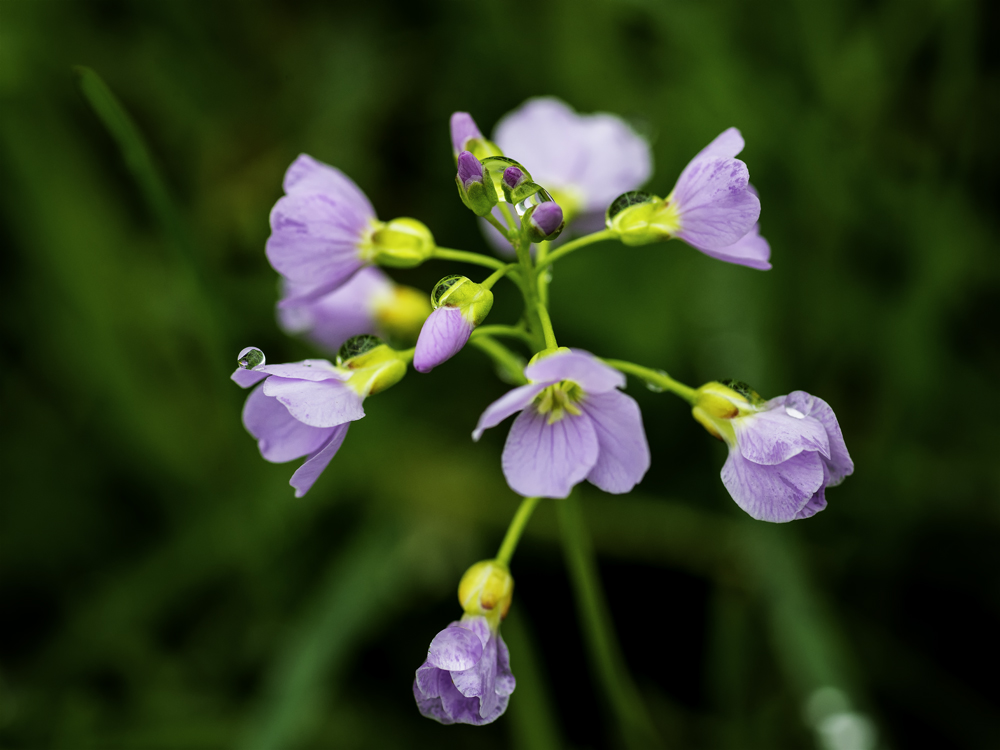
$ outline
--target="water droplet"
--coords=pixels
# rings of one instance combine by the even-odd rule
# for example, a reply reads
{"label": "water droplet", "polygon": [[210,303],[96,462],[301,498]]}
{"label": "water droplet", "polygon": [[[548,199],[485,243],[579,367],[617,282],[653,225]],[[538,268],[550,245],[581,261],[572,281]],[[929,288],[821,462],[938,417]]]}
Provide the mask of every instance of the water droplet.
{"label": "water droplet", "polygon": [[435,309],[441,306],[442,300],[446,293],[458,284],[468,281],[468,278],[460,275],[452,275],[443,278],[436,284],[431,293],[431,301],[432,305]]}
{"label": "water droplet", "polygon": [[[645,387],[649,390],[655,393],[661,393],[665,391],[665,387],[653,382],[649,381],[645,381]],[[656,372],[661,375],[667,377],[667,373],[662,370],[657,370]]]}
{"label": "water droplet", "polygon": [[654,201],[659,199],[656,196],[644,191],[629,191],[617,197],[609,206],[606,213],[606,221],[610,221],[619,213],[630,206]]}
{"label": "water droplet", "polygon": [[344,362],[367,352],[383,344],[383,340],[376,336],[369,334],[362,334],[348,339],[340,348],[337,355],[337,362],[339,366]]}
{"label": "water droplet", "polygon": [[531,194],[519,202],[515,204],[515,210],[519,217],[523,217],[526,212],[531,208],[544,202],[550,202],[553,200],[550,194],[544,188],[540,188],[537,192]]}
{"label": "water droplet", "polygon": [[265,365],[266,361],[264,353],[259,348],[253,347],[246,347],[238,354],[238,364],[241,369],[253,369],[257,367]]}
{"label": "water droplet", "polygon": [[755,403],[760,400],[759,395],[745,382],[732,379],[723,379],[718,381],[723,385],[735,391],[752,403]]}
{"label": "water droplet", "polygon": [[786,406],[785,410],[788,415],[793,417],[797,419],[804,419],[805,415],[801,412],[795,408]]}

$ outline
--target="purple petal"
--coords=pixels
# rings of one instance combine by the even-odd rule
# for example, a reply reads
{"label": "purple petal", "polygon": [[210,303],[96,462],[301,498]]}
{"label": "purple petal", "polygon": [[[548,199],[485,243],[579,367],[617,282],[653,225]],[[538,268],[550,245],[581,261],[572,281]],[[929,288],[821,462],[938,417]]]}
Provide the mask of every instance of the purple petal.
{"label": "purple petal", "polygon": [[473,665],[461,671],[451,671],[452,681],[458,691],[467,698],[479,698],[480,704],[478,711],[480,717],[485,718],[494,712],[498,702],[495,686],[497,670],[497,640],[491,634],[481,652],[481,658]]}
{"label": "purple petal", "polygon": [[516,681],[510,668],[509,659],[509,652],[507,647],[498,631],[497,636],[498,645],[497,662],[497,672],[495,689],[498,696],[509,696],[514,690],[516,686]]}
{"label": "purple petal", "polygon": [[[445,712],[440,696],[440,690],[436,687],[433,695],[424,692],[420,684],[420,675],[423,669],[418,669],[416,678],[413,685],[413,692],[419,712],[424,716],[435,720],[446,725],[454,724],[454,720]],[[431,671],[427,679],[432,680],[436,683],[441,679],[440,674],[448,674],[430,666]]]}
{"label": "purple petal", "polygon": [[770,246],[766,239],[760,235],[760,225],[758,221],[748,233],[734,244],[719,248],[712,249],[701,247],[688,239],[689,244],[705,254],[716,259],[760,270],[769,270],[773,267],[769,264]]}
{"label": "purple petal", "polygon": [[628,493],[643,477],[652,463],[638,404],[630,397],[616,390],[600,394],[589,394],[580,402],[580,406],[593,424],[598,441],[599,451],[597,462],[587,476],[587,480],[605,491],[614,494]]}
{"label": "purple petal", "polygon": [[349,178],[339,170],[316,160],[303,153],[293,163],[286,172],[283,183],[284,192],[289,195],[298,194],[319,193],[348,208],[353,215],[365,216],[366,220],[376,218],[374,209],[362,190]]}
{"label": "purple petal", "polygon": [[243,424],[247,430],[258,442],[259,449],[263,457],[270,462],[281,463],[315,452],[327,441],[333,428],[321,428],[308,426],[292,417],[286,408],[274,398],[265,395],[261,386],[250,393],[245,404],[242,415]]}
{"label": "purple petal", "polygon": [[451,115],[450,122],[450,128],[453,150],[456,155],[465,150],[469,139],[482,139],[483,137],[471,115],[466,112],[456,112]]}
{"label": "purple petal", "polygon": [[732,245],[746,235],[757,221],[760,213],[760,200],[747,189],[749,175],[745,163],[736,159],[717,157],[697,157],[687,165],[679,178],[671,195],[679,213],[681,227],[676,236],[700,248],[713,250]]}
{"label": "purple petal", "polygon": [[502,174],[502,182],[512,189],[518,186],[525,179],[523,171],[517,167],[511,166],[505,169]]}
{"label": "purple petal", "polygon": [[725,486],[737,504],[754,519],[775,522],[785,522],[793,520],[822,486],[824,475],[822,456],[814,452],[801,453],[780,464],[768,466],[753,463],[744,458],[738,450],[732,449],[721,473]]}
{"label": "purple petal", "polygon": [[830,481],[830,475],[827,464],[824,464],[824,477],[823,484],[815,494],[808,500],[806,504],[796,515],[795,520],[798,520],[810,517],[825,509],[827,505],[825,494],[825,490]]}
{"label": "purple petal", "polygon": [[488,406],[481,416],[472,436],[474,441],[478,441],[485,430],[495,426],[511,415],[527,407],[542,390],[547,387],[550,383],[531,383],[513,389],[499,399]]}
{"label": "purple petal", "polygon": [[537,206],[530,216],[529,220],[532,225],[544,235],[552,234],[559,226],[563,221],[563,212],[560,206],[556,203],[552,201],[548,201]]}
{"label": "purple petal", "polygon": [[473,330],[472,323],[467,320],[460,309],[456,307],[442,307],[435,310],[428,316],[421,329],[415,349],[413,363],[414,368],[421,373],[426,373],[455,355],[465,346]]}
{"label": "purple petal", "polygon": [[451,625],[438,633],[431,642],[428,652],[427,662],[435,667],[451,671],[460,671],[469,669],[476,665],[484,655],[484,649],[483,644],[478,636],[470,630],[458,625]]}
{"label": "purple petal", "polygon": [[548,415],[539,414],[534,408],[528,408],[521,413],[511,427],[502,456],[502,468],[509,485],[514,491],[525,496],[538,496],[560,498],[568,496],[573,487],[587,476],[597,461],[599,449],[594,426],[586,415],[574,416],[567,415],[552,424],[548,424]]}
{"label": "purple petal", "polygon": [[754,463],[765,465],[779,464],[804,451],[817,452],[828,458],[830,454],[830,446],[826,429],[818,420],[802,415],[793,409],[790,414],[783,406],[772,403],[772,408],[731,420],[739,449],[743,456]]}
{"label": "purple petal", "polygon": [[468,189],[472,182],[483,182],[483,169],[482,165],[479,161],[471,152],[464,151],[459,155],[457,164],[458,176],[463,186]]}
{"label": "purple petal", "polygon": [[467,697],[462,695],[452,682],[452,673],[445,672],[439,677],[442,708],[453,722],[477,725],[487,723],[480,715],[480,699],[476,697]]}
{"label": "purple petal", "polygon": [[332,428],[330,437],[326,443],[306,460],[292,476],[289,483],[296,490],[295,497],[301,497],[306,494],[340,448],[347,434],[350,424],[349,422]]}
{"label": "purple petal", "polygon": [[745,143],[740,131],[734,127],[730,127],[718,136],[707,146],[698,153],[695,158],[710,157],[735,158],[744,149]]}
{"label": "purple petal", "polygon": [[308,425],[319,427],[330,427],[359,419],[364,416],[361,397],[351,388],[338,380],[329,380],[318,382],[272,376],[263,384],[263,391],[265,395],[274,397],[283,404],[294,418]]}
{"label": "purple petal", "polygon": [[256,384],[268,376],[268,373],[264,372],[259,369],[246,369],[239,366],[231,376],[231,380],[237,383],[240,387],[245,388],[252,386]]}
{"label": "purple petal", "polygon": [[287,378],[314,381],[335,380],[347,380],[351,374],[334,367],[329,361],[321,359],[310,359],[294,363],[286,363],[260,366],[255,370],[271,375]]}
{"label": "purple petal", "polygon": [[556,383],[563,380],[570,380],[580,385],[587,394],[602,393],[625,385],[625,376],[621,373],[598,359],[591,354],[582,350],[560,351],[542,358],[525,368],[525,376],[532,382]]}
{"label": "purple petal", "polygon": [[787,396],[783,406],[794,409],[808,417],[818,420],[825,428],[829,441],[829,459],[827,463],[830,473],[829,486],[835,486],[841,483],[845,477],[853,473],[854,465],[847,449],[839,423],[832,409],[824,400],[803,391],[794,391]]}

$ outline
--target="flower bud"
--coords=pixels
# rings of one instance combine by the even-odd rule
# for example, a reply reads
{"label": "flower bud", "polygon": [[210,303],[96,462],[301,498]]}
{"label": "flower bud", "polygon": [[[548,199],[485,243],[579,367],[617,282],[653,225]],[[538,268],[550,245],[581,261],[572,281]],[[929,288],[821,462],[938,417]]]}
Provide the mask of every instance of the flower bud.
{"label": "flower bud", "polygon": [[385,223],[380,223],[371,234],[372,262],[381,266],[407,268],[418,266],[430,257],[436,245],[430,230],[420,221],[410,218],[397,218]]}
{"label": "flower bud", "polygon": [[623,244],[637,246],[670,239],[678,229],[677,211],[669,199],[661,199],[654,195],[640,191],[631,191],[621,195],[607,208],[605,221],[607,228],[615,232]]}
{"label": "flower bud", "polygon": [[461,199],[466,206],[478,216],[486,216],[497,203],[497,193],[491,178],[485,172],[482,164],[470,151],[463,151],[458,157],[456,181]]}
{"label": "flower bud", "polygon": [[486,617],[488,621],[498,622],[506,616],[511,605],[514,581],[507,567],[495,560],[487,560],[476,563],[468,569],[461,579],[458,590],[459,601],[465,613],[469,615],[480,615]]}
{"label": "flower bud", "polygon": [[502,155],[502,151],[498,147],[483,136],[470,114],[465,112],[456,112],[451,115],[450,124],[451,136],[454,154],[456,158],[464,151],[469,151],[480,159],[490,156]]}
{"label": "flower bud", "polygon": [[342,346],[337,356],[337,367],[350,373],[346,384],[363,397],[383,391],[400,381],[406,372],[406,365],[397,352],[374,335],[364,334],[349,339]]}
{"label": "flower bud", "polygon": [[463,276],[454,275],[441,279],[435,286],[431,294],[431,304],[436,309],[442,307],[458,307],[474,327],[481,324],[491,310],[493,303],[493,296],[491,291]]}
{"label": "flower bud", "polygon": [[413,362],[414,368],[419,372],[426,373],[456,355],[467,343],[474,328],[482,323],[492,307],[493,296],[491,291],[463,276],[449,276],[438,282],[431,295],[431,303],[435,309],[425,321],[416,344]]}
{"label": "flower bud", "polygon": [[692,413],[695,418],[712,436],[731,444],[735,438],[733,427],[730,423],[730,419],[755,412],[764,400],[744,382],[732,380],[712,381],[697,389]]}
{"label": "flower bud", "polygon": [[424,291],[401,285],[394,285],[391,291],[376,306],[373,312],[373,318],[378,329],[386,334],[392,341],[410,343],[415,341],[424,322],[432,310],[429,297]]}
{"label": "flower bud", "polygon": [[532,242],[538,242],[555,239],[561,232],[565,225],[561,207],[553,201],[546,201],[530,208],[524,215],[522,222],[523,230]]}

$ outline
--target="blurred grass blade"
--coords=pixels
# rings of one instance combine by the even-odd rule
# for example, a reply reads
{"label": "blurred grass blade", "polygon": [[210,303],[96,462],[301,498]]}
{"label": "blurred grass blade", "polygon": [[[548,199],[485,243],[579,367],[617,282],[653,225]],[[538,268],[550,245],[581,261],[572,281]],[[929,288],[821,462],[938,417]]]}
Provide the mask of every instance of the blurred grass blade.
{"label": "blurred grass blade", "polygon": [[502,633],[511,653],[512,667],[518,684],[507,708],[515,747],[525,750],[557,750],[564,746],[551,698],[550,688],[545,679],[541,662],[521,608],[515,607],[503,624]]}
{"label": "blurred grass blade", "polygon": [[[382,524],[360,531],[332,563],[300,621],[290,631],[266,676],[262,697],[241,746],[245,750],[277,750],[300,745],[319,722],[329,685],[346,665],[348,653],[364,641],[366,628],[383,620],[384,613],[408,590],[413,574],[412,562],[405,553],[399,534],[390,526]],[[409,691],[409,684],[400,686],[400,690]]]}
{"label": "blurred grass blade", "polygon": [[556,501],[566,562],[577,606],[578,616],[598,684],[604,690],[627,747],[637,750],[648,750],[663,746],[644,704],[640,693],[629,674],[616,638],[601,584],[592,545],[577,497],[572,496]]}

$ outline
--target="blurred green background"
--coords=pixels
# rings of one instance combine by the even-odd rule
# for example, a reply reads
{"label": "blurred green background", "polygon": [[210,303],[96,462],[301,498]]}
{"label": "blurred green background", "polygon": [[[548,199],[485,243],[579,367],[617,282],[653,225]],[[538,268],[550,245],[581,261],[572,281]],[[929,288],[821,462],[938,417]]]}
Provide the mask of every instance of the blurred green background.
{"label": "blurred green background", "polygon": [[[688,159],[728,125],[741,128],[775,268],[766,274],[713,261],[679,243],[631,249],[605,242],[560,262],[551,290],[559,342],[667,370],[688,384],[735,376],[768,396],[804,388],[835,407],[857,468],[815,519],[777,527],[748,521],[718,481],[726,449],[708,437],[677,399],[629,384],[643,411],[655,461],[644,482],[626,498],[580,492],[624,657],[667,748],[803,748],[831,746],[838,694],[877,731],[877,747],[1000,747],[997,682],[990,665],[1000,613],[997,442],[991,408],[1000,360],[997,332],[1000,67],[997,5],[954,0],[549,2],[525,7],[422,0],[397,3],[0,0],[0,359],[0,612],[0,748],[534,748],[622,746],[616,725],[585,657],[550,501],[539,509],[512,564],[518,591],[505,631],[518,684],[507,714],[489,728],[443,727],[419,716],[409,687],[431,637],[459,613],[454,591],[464,567],[493,553],[518,500],[505,486],[498,463],[506,427],[473,444],[468,437],[482,408],[507,389],[472,347],[429,376],[411,376],[375,400],[315,489],[297,501],[287,483],[295,465],[266,464],[239,422],[244,393],[227,379],[242,346],[259,345],[272,363],[319,355],[279,331],[272,317],[278,279],[262,253],[284,170],[301,151],[343,169],[369,194],[381,217],[417,216],[445,247],[484,249],[475,220],[456,198],[447,122],[452,110],[470,110],[484,130],[530,95],[555,94],[583,112],[610,111],[628,118],[654,142],[653,191],[665,194]],[[147,142],[152,164],[121,148],[81,93],[73,65],[93,67],[119,98]],[[468,266],[436,262],[394,277],[422,289]],[[516,290],[501,281],[491,323],[514,320]]]}

